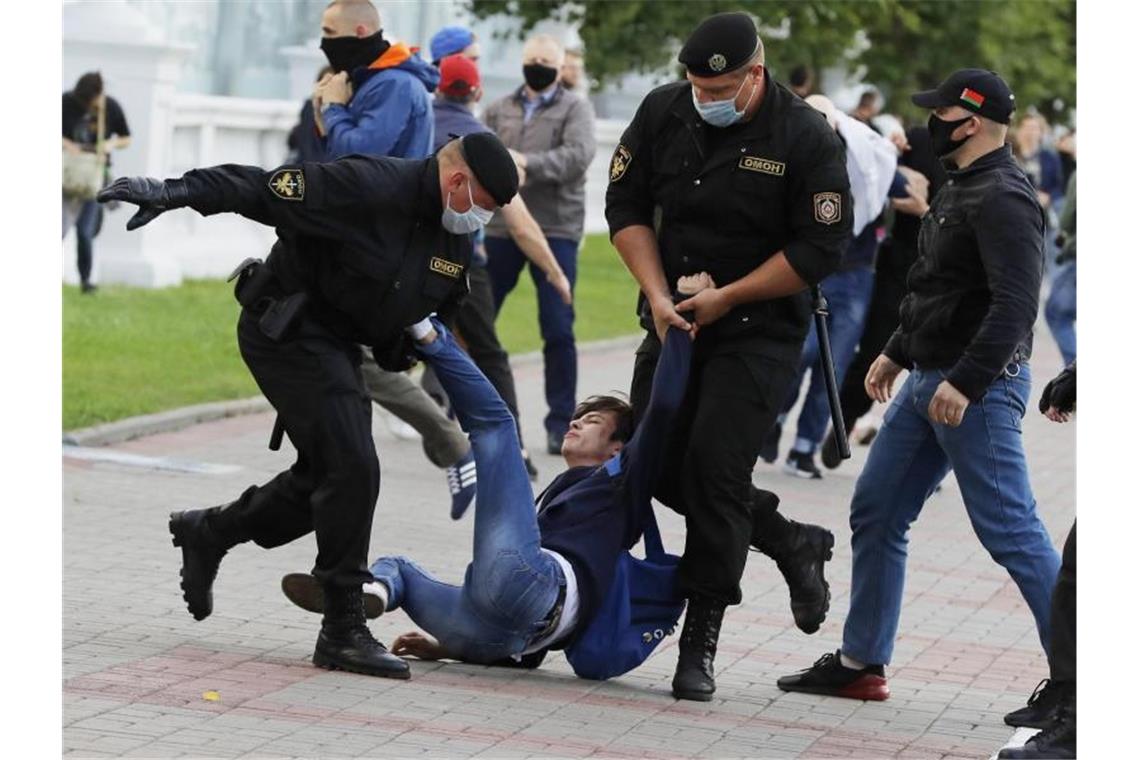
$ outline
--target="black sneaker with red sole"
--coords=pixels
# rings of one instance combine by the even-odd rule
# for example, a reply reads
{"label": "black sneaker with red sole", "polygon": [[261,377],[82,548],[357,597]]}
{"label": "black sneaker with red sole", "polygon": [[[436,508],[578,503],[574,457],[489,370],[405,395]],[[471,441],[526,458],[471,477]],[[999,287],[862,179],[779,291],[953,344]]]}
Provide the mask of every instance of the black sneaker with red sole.
{"label": "black sneaker with red sole", "polygon": [[828,653],[819,658],[811,668],[778,679],[777,686],[784,691],[808,693],[871,701],[882,701],[888,699],[890,692],[882,665],[870,665],[858,670],[843,666],[840,659],[840,650],[833,653]]}

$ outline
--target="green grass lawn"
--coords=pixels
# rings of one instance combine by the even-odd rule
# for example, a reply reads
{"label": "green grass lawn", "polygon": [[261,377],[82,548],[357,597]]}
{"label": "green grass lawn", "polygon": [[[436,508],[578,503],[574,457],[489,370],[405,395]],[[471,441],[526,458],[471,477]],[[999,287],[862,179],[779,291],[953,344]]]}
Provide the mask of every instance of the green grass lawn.
{"label": "green grass lawn", "polygon": [[[63,300],[63,425],[66,430],[187,405],[252,396],[259,392],[238,353],[235,332],[238,309],[229,284],[219,280],[199,280],[163,290],[105,286],[95,296],[82,296],[76,287],[65,286]],[[576,337],[583,342],[638,332],[634,313],[636,285],[604,235],[588,235],[580,256],[576,300]],[[508,298],[498,319],[499,336],[511,354],[536,350],[541,346],[533,284],[524,272],[516,289]]]}

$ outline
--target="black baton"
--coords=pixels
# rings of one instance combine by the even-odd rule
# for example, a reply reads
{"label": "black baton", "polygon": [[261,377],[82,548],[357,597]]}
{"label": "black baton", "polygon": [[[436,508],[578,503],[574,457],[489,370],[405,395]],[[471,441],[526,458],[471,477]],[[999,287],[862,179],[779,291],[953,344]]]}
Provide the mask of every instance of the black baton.
{"label": "black baton", "polygon": [[271,451],[277,451],[280,449],[285,431],[279,414],[275,419],[268,447]]}
{"label": "black baton", "polygon": [[824,379],[827,391],[833,426],[837,447],[841,459],[849,459],[851,455],[836,379],[827,323],[828,307],[826,299],[817,285],[811,288],[814,315],[820,354],[820,368],[824,374]]}

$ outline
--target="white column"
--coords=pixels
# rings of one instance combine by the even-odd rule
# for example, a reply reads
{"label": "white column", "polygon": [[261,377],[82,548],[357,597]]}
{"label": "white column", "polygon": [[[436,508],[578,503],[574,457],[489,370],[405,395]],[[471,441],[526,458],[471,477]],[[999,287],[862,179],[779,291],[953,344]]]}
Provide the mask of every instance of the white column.
{"label": "white column", "polygon": [[[101,71],[107,93],[120,102],[131,130],[131,146],[112,155],[112,172],[114,176],[135,175],[163,176],[171,146],[171,113],[173,98],[183,59],[193,47],[168,43],[162,30],[150,23],[142,14],[122,0],[99,0],[66,4],[64,8],[64,90],[72,88],[80,75],[88,71]],[[95,242],[95,264],[98,282],[154,287],[181,283],[182,271],[177,261],[164,255],[160,230],[148,227],[128,233],[124,225],[135,207],[125,204],[117,210],[106,214],[102,231]],[[74,272],[74,246],[66,246],[64,272]]]}

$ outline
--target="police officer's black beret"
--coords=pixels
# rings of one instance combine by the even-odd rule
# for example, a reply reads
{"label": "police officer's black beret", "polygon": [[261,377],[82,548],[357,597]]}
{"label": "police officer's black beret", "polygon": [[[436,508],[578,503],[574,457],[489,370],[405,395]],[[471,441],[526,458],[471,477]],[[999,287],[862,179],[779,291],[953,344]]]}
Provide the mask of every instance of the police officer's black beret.
{"label": "police officer's black beret", "polygon": [[466,163],[470,167],[478,182],[495,200],[499,206],[509,203],[518,191],[519,181],[516,165],[508,150],[494,133],[487,132],[467,134],[461,140],[460,147]]}
{"label": "police officer's black beret", "polygon": [[687,39],[678,57],[679,62],[686,66],[687,70],[695,76],[712,77],[733,71],[745,65],[757,51],[760,41],[754,22],[749,15],[741,12],[727,12],[713,15],[703,20]]}
{"label": "police officer's black beret", "polygon": [[999,123],[1008,124],[1015,107],[1014,96],[1005,81],[996,72],[980,69],[962,69],[953,73],[935,89],[912,94],[912,102],[920,107],[931,109],[947,106],[959,106]]}

